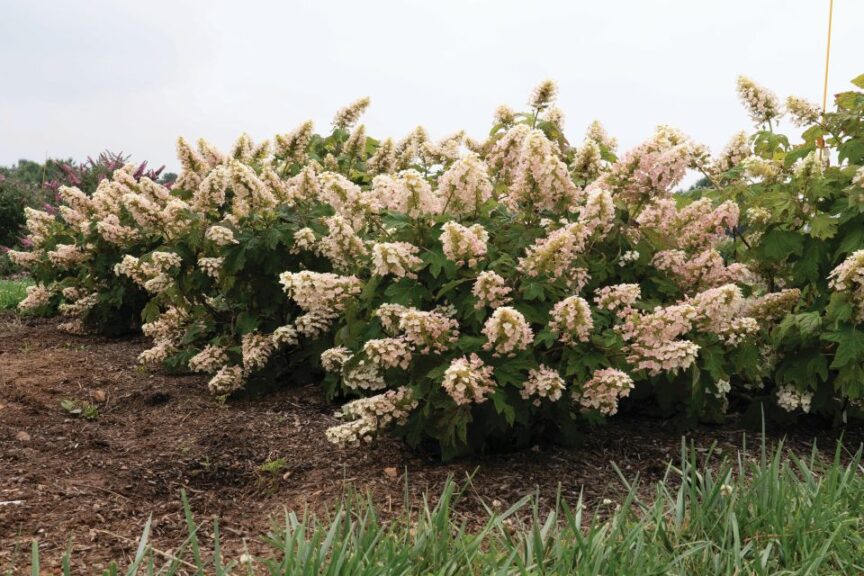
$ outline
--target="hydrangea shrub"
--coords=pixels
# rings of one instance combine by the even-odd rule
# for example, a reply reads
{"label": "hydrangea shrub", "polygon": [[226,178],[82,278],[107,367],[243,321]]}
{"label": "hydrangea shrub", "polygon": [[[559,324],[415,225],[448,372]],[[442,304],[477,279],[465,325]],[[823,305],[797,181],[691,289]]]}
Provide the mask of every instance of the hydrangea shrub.
{"label": "hydrangea shrub", "polygon": [[[487,139],[479,143],[458,132],[435,142],[419,127],[400,140],[370,138],[359,121],[369,102],[363,99],[337,112],[328,135],[316,134],[311,123],[257,144],[244,134],[227,154],[204,141],[177,143],[182,172],[171,190],[122,167],[90,197],[65,188],[60,214],[27,213],[34,250],[12,254],[46,280],[32,289],[23,307],[49,306],[61,298],[63,311],[83,317],[101,301],[126,301],[119,288],[143,295],[143,331],[154,340],[141,363],[209,374],[212,393],[225,396],[252,384],[312,379],[319,363],[324,372],[323,392],[345,403],[327,437],[341,446],[363,445],[388,429],[413,445],[436,445],[445,457],[494,447],[523,445],[543,437],[572,442],[585,427],[634,409],[681,415],[689,422],[722,419],[729,409],[768,404],[790,414],[811,411],[845,415],[861,398],[864,347],[857,326],[864,316],[864,258],[862,250],[862,93],[839,94],[837,111],[825,114],[800,99],[780,100],[753,81],[741,78],[737,90],[759,130],[752,136],[739,132],[716,157],[678,130],[662,125],[644,142],[623,154],[598,122],[590,125],[578,145],[566,140],[553,82],[540,84],[523,112],[500,106]],[[805,127],[803,143],[794,145],[773,130],[785,113]],[[695,191],[675,193],[689,169],[705,177]]]}

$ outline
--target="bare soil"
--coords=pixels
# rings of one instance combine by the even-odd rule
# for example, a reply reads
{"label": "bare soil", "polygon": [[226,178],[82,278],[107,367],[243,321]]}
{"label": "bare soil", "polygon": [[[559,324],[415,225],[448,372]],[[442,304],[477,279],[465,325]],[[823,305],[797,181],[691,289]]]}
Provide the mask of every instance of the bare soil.
{"label": "bare soil", "polygon": [[[11,314],[0,314],[0,573],[29,571],[30,542],[38,538],[44,567],[57,566],[67,545],[73,548],[73,564],[91,574],[111,560],[130,558],[148,515],[153,517],[153,545],[168,553],[184,540],[186,531],[179,493],[185,487],[196,517],[204,523],[199,533],[206,548],[214,516],[219,518],[228,557],[235,558],[247,548],[255,554],[266,548],[261,535],[288,510],[328,513],[349,489],[368,494],[388,513],[399,513],[406,501],[415,506],[423,493],[437,494],[448,478],[472,482],[459,503],[459,513],[469,520],[483,516],[484,502],[507,506],[533,490],[547,507],[559,493],[574,502],[581,492],[591,506],[619,498],[625,490],[612,463],[631,478],[638,473],[644,483],[662,478],[668,462],[680,454],[681,438],[669,422],[646,419],[615,420],[588,435],[584,445],[576,449],[549,446],[444,464],[433,456],[413,453],[396,440],[384,438],[369,450],[341,450],[326,443],[323,430],[335,423],[334,408],[323,401],[314,387],[293,387],[259,398],[242,398],[220,405],[206,391],[206,378],[148,373],[135,368],[136,356],[148,345],[143,337],[112,339],[72,336],[58,331],[54,320],[23,320]],[[741,447],[742,430],[729,425],[692,431],[688,438],[702,448],[715,443],[727,455]],[[807,451],[815,436],[830,453],[839,431],[800,428],[782,431],[791,446]],[[99,410],[92,422],[68,413],[61,401],[90,402]],[[261,470],[261,464],[282,458],[286,464],[276,474]],[[858,431],[845,431],[846,445],[857,445],[863,436]]]}

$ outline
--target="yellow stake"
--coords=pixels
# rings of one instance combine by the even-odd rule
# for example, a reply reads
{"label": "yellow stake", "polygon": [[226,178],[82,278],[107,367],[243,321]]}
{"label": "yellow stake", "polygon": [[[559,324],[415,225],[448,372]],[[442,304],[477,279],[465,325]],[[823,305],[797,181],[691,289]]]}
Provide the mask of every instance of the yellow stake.
{"label": "yellow stake", "polygon": [[822,103],[823,107],[823,113],[825,113],[827,109],[828,78],[829,76],[830,53],[831,45],[832,28],[833,12],[833,0],[830,0],[829,5],[828,31],[825,64],[825,69],[823,91],[823,99]]}

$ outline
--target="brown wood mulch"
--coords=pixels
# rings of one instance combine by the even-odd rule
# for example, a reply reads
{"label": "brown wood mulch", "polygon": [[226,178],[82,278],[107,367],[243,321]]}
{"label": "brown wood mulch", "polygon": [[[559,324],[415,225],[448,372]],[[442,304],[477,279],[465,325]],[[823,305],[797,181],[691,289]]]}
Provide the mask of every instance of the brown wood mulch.
{"label": "brown wood mulch", "polygon": [[[23,320],[9,313],[0,315],[0,573],[28,571],[31,540],[38,539],[44,566],[57,566],[67,545],[73,548],[73,565],[92,573],[112,559],[130,559],[148,515],[153,515],[153,546],[169,553],[187,536],[178,492],[185,487],[198,520],[204,548],[209,544],[213,517],[219,517],[227,556],[236,559],[246,548],[255,554],[266,550],[262,535],[288,511],[328,513],[349,489],[371,496],[386,514],[400,512],[406,500],[416,507],[425,493],[435,496],[449,476],[460,482],[473,478],[458,505],[459,514],[469,521],[484,516],[484,503],[507,506],[533,490],[547,507],[558,494],[574,502],[581,492],[591,507],[620,498],[625,491],[612,462],[631,478],[638,473],[645,485],[664,476],[668,462],[680,454],[681,438],[669,422],[646,419],[615,420],[587,435],[584,445],[575,449],[549,446],[443,464],[433,456],[409,452],[399,441],[384,438],[370,449],[337,449],[324,440],[324,430],[335,423],[335,407],[324,402],[313,387],[289,387],[268,396],[217,403],[206,391],[206,378],[147,373],[135,367],[136,356],[148,345],[144,338],[107,339],[93,336],[71,336],[57,330],[55,320]],[[715,443],[730,456],[742,445],[742,430],[732,425],[694,430],[688,438],[703,448]],[[838,431],[797,428],[783,431],[791,445],[806,451],[816,435],[820,446],[832,452]],[[60,407],[63,400],[89,402],[98,408],[98,418],[89,422]],[[261,464],[282,458],[286,465],[276,474],[261,471]],[[847,445],[858,445],[861,432],[845,431]]]}

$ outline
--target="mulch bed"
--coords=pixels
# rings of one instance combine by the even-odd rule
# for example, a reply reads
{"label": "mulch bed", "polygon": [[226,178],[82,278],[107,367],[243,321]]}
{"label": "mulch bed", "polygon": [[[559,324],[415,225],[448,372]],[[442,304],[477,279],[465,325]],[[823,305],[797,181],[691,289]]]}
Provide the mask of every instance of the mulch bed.
{"label": "mulch bed", "polygon": [[[148,346],[144,337],[117,339],[71,336],[57,330],[55,320],[24,320],[9,314],[0,315],[0,573],[24,571],[28,566],[31,540],[38,537],[44,566],[58,566],[63,551],[71,544],[74,564],[90,573],[113,559],[130,558],[148,515],[153,517],[153,545],[167,552],[182,543],[186,530],[179,497],[180,488],[186,488],[195,516],[204,523],[200,536],[207,546],[212,516],[219,516],[228,557],[236,558],[246,547],[254,553],[265,549],[261,535],[288,510],[330,512],[349,488],[370,495],[386,513],[399,513],[407,499],[416,506],[425,491],[435,496],[449,477],[463,482],[470,475],[473,482],[459,503],[459,513],[469,521],[483,516],[484,502],[509,505],[535,490],[543,506],[552,504],[559,490],[563,497],[575,502],[581,492],[591,506],[621,497],[624,489],[612,462],[628,476],[650,482],[663,477],[667,463],[681,452],[681,437],[669,422],[647,419],[616,420],[591,432],[578,450],[551,446],[443,464],[433,456],[413,453],[397,441],[385,438],[368,450],[339,450],[326,442],[323,430],[337,422],[333,415],[335,407],[324,402],[314,387],[290,387],[262,398],[242,398],[220,405],[206,391],[206,378],[148,373],[134,367],[137,354]],[[692,431],[688,438],[703,448],[715,443],[728,455],[741,446],[742,429],[729,425]],[[832,452],[838,431],[800,428],[782,431],[790,445],[807,451],[815,435],[824,449]],[[61,407],[61,400],[89,401],[98,407],[99,417],[91,422],[74,416]],[[276,474],[261,471],[261,464],[282,457],[287,465]],[[845,431],[847,445],[857,445],[863,436],[857,431]]]}

